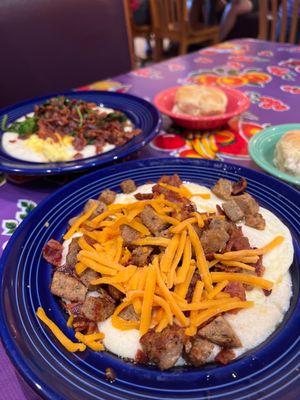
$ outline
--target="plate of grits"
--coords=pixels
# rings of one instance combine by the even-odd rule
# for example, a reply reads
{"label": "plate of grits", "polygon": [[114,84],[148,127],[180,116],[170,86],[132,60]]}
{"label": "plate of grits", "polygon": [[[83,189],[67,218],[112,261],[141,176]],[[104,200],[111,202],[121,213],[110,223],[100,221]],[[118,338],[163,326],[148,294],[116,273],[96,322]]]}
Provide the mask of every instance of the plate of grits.
{"label": "plate of grits", "polygon": [[86,399],[104,398],[199,399],[230,399],[299,398],[299,355],[299,192],[257,171],[215,161],[175,159],[167,159],[134,161],[92,173],[67,185],[40,204],[18,229],[8,244],[1,261],[2,280],[1,293],[1,336],[8,355],[27,382],[45,398]]}
{"label": "plate of grits", "polygon": [[0,114],[1,127],[0,132],[0,170],[7,172],[32,175],[41,174],[54,174],[81,170],[101,165],[123,157],[139,149],[158,133],[160,126],[160,120],[159,115],[155,107],[143,99],[131,95],[107,92],[89,91],[85,92],[72,92],[54,95],[32,100],[15,105],[4,110]]}

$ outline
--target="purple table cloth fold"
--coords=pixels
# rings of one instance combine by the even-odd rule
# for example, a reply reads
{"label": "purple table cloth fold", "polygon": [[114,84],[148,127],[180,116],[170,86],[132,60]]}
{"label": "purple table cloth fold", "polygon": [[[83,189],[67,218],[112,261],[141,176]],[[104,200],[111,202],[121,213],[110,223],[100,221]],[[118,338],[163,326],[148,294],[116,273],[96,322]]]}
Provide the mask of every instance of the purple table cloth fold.
{"label": "purple table cloth fold", "polygon": [[[133,157],[139,158],[164,156],[214,158],[256,168],[248,154],[248,142],[251,137],[266,126],[287,123],[299,123],[300,73],[300,46],[245,39],[223,43],[185,56],[177,57],[152,66],[132,71],[105,81],[97,82],[79,89],[83,90],[96,89],[130,93],[152,101],[158,92],[168,87],[190,83],[226,85],[243,91],[249,96],[251,103],[250,109],[241,116],[230,121],[227,126],[212,132],[190,132],[170,125],[169,120],[165,120],[164,129],[150,144]],[[18,185],[20,177],[2,178],[0,184],[1,200],[0,221],[1,225],[0,238],[0,254],[18,225],[39,202],[67,181],[66,176],[31,181]],[[0,344],[0,400],[10,400],[37,399],[36,395],[25,389],[17,377],[13,367]],[[211,143],[211,147],[204,144]]]}

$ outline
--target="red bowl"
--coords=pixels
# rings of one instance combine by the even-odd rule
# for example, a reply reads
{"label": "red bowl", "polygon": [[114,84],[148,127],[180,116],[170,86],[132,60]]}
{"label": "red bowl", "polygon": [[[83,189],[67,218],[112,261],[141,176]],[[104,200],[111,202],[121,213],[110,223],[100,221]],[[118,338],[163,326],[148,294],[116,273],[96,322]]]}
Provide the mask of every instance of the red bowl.
{"label": "red bowl", "polygon": [[184,114],[174,113],[172,111],[174,105],[175,93],[180,86],[176,86],[162,91],[157,94],[154,99],[154,103],[161,113],[167,115],[177,124],[183,127],[191,129],[198,129],[202,130],[207,129],[214,129],[223,125],[231,119],[231,118],[240,114],[249,108],[250,103],[248,97],[243,92],[233,89],[225,87],[219,88],[226,94],[228,101],[226,113],[213,116],[199,117]]}

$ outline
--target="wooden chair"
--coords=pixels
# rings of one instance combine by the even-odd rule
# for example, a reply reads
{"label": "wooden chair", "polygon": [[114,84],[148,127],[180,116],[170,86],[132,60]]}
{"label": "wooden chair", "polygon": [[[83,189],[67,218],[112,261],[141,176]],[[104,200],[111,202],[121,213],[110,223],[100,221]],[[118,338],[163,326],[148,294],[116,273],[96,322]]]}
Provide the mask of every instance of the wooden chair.
{"label": "wooden chair", "polygon": [[[292,17],[290,27],[288,25],[287,4],[287,0],[259,0],[259,33],[258,38],[264,40],[269,40],[283,42],[295,43],[296,39],[298,20],[299,19],[298,14],[300,4],[300,0],[294,0]],[[282,12],[279,38],[277,33],[278,15],[278,9],[281,4]]]}
{"label": "wooden chair", "polygon": [[153,30],[155,37],[154,60],[159,61],[162,57],[162,40],[166,38],[179,43],[179,54],[186,54],[189,45],[198,43],[209,42],[214,44],[218,42],[219,30],[218,26],[209,26],[199,22],[197,27],[192,27],[189,20],[187,4],[187,0],[150,0]]}
{"label": "wooden chair", "polygon": [[152,28],[151,24],[147,25],[148,24],[142,25],[137,25],[135,22],[134,18],[133,11],[130,5],[130,0],[125,0],[125,6],[129,17],[130,27],[132,35],[133,38],[138,37],[142,37],[146,39],[150,38],[152,32]]}
{"label": "wooden chair", "polygon": [[[131,46],[133,50],[134,48],[134,39],[137,38],[143,38],[150,42],[150,40],[152,33],[152,24],[137,25],[134,19],[134,14],[132,9],[130,0],[124,0],[125,12],[127,14],[128,18],[128,27],[130,32],[131,42]],[[139,63],[141,60],[135,55],[133,55],[135,64]]]}

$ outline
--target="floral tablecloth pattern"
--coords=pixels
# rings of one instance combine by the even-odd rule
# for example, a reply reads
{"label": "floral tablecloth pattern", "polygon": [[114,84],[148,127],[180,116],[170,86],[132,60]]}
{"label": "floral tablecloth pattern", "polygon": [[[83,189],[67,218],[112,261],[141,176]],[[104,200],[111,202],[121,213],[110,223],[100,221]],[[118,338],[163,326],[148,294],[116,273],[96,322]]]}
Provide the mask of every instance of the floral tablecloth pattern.
{"label": "floral tablecloth pattern", "polygon": [[[222,160],[256,168],[248,154],[248,140],[266,126],[300,122],[299,104],[300,96],[300,46],[261,41],[252,39],[244,39],[226,42],[144,68],[138,69],[110,79],[93,83],[76,90],[106,90],[137,95],[151,102],[158,92],[168,87],[190,83],[203,84],[214,84],[236,88],[246,93],[249,97],[251,104],[249,110],[239,117],[231,120],[228,125],[215,131],[193,132],[171,125],[168,119],[164,118],[164,128],[152,142],[134,156],[140,158],[169,156],[180,157],[197,157]],[[11,176],[7,177],[2,176],[0,180],[1,205],[0,212],[0,253],[19,224],[40,201],[68,180],[65,176],[35,180],[29,179],[24,184],[24,177]],[[0,369],[0,400],[21,400],[25,398],[19,388],[19,384],[11,367]],[[8,361],[0,345],[0,365],[3,367]]]}

